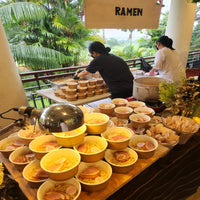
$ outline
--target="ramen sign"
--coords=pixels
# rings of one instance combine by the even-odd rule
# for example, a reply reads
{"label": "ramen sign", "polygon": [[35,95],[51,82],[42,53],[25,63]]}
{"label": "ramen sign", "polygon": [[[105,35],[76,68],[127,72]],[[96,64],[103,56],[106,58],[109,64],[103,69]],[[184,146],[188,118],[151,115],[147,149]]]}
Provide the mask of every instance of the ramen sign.
{"label": "ramen sign", "polygon": [[154,29],[158,28],[159,21],[162,4],[162,0],[105,0],[85,0],[85,24],[86,28],[96,29],[100,28],[108,28],[131,29],[135,28],[140,29]]}

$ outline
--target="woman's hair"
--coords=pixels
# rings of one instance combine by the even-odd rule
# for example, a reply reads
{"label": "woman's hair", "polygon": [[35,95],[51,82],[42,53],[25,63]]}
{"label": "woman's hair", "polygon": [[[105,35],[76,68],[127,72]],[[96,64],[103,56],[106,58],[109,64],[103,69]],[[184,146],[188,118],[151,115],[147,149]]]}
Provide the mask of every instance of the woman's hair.
{"label": "woman's hair", "polygon": [[173,40],[167,36],[163,36],[159,37],[156,41],[156,43],[159,42],[164,46],[171,49],[172,50],[176,50],[172,47],[173,43]]}
{"label": "woman's hair", "polygon": [[101,54],[107,54],[112,50],[108,47],[105,47],[104,44],[100,43],[102,42],[95,41],[91,43],[88,48],[90,53],[92,53],[94,51]]}

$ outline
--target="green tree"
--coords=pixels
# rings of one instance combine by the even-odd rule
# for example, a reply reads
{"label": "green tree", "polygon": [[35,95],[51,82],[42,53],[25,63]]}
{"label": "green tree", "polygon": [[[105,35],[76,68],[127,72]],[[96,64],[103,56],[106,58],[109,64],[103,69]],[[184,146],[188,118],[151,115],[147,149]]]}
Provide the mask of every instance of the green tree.
{"label": "green tree", "polygon": [[[84,28],[83,22],[81,20],[83,13],[83,0],[56,0],[28,2],[19,2],[6,0],[8,2],[0,4],[0,17],[2,20],[6,33],[9,42],[15,59],[19,64],[30,67],[35,70],[54,68],[62,66],[76,65],[79,61],[79,53],[84,46],[84,41],[90,39],[91,31]],[[10,30],[12,27],[12,34]]]}
{"label": "green tree", "polygon": [[200,47],[200,5],[198,5],[196,10],[195,23],[196,25],[194,27],[191,40],[191,44],[190,48],[192,49],[196,49]]}

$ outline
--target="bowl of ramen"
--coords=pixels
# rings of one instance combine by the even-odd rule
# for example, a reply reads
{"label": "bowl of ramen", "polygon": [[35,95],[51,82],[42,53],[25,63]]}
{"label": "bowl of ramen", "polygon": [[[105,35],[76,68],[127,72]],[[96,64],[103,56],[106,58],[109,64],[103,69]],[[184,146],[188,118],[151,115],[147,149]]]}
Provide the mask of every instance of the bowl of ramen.
{"label": "bowl of ramen", "polygon": [[112,103],[115,104],[116,107],[122,106],[126,106],[128,102],[126,99],[122,98],[114,98],[113,100],[112,98]]}
{"label": "bowl of ramen", "polygon": [[58,199],[67,200],[77,200],[81,192],[81,186],[79,182],[74,178],[72,178],[67,180],[61,181],[55,181],[50,179],[45,182],[41,185],[37,191],[37,199],[40,200],[60,200]]}
{"label": "bowl of ramen", "polygon": [[136,162],[138,158],[138,157],[137,153],[133,150],[127,147],[128,148],[126,148],[119,150],[115,150],[107,149],[105,155],[105,160],[112,166],[113,172],[120,173],[127,173],[131,170],[132,170],[134,165]]}
{"label": "bowl of ramen", "polygon": [[31,141],[40,136],[44,134],[44,131],[41,130],[38,125],[34,126],[35,125],[30,125],[26,126],[22,129],[18,131],[18,135],[27,146]]}
{"label": "bowl of ramen", "polygon": [[81,160],[85,162],[96,162],[100,160],[104,157],[107,146],[108,145],[106,139],[99,136],[86,136],[84,139],[83,143],[80,144],[75,146],[74,149],[78,151],[81,156]]}
{"label": "bowl of ramen", "polygon": [[44,171],[40,166],[40,161],[36,159],[32,161],[28,164],[27,164],[23,170],[22,174],[24,179],[27,180],[32,187],[37,187],[42,183],[48,179],[48,175],[47,172]]}
{"label": "bowl of ramen", "polygon": [[92,134],[99,134],[104,131],[105,131],[108,125],[109,119],[109,118],[106,114],[100,113],[89,113],[84,115],[84,120],[87,127],[87,133]]}
{"label": "bowl of ramen", "polygon": [[128,119],[131,114],[132,114],[133,110],[131,107],[123,106],[119,106],[121,107],[116,107],[114,110],[116,117],[120,118],[121,119]]}
{"label": "bowl of ramen", "polygon": [[158,143],[157,140],[152,137],[145,135],[133,135],[129,143],[130,148],[131,148],[138,153],[139,158],[148,158],[153,156],[155,152],[155,151],[158,147]]}
{"label": "bowl of ramen", "polygon": [[109,115],[113,114],[115,106],[115,104],[111,103],[100,103],[98,106],[99,109],[101,113],[103,113]]}
{"label": "bowl of ramen", "polygon": [[15,165],[16,168],[21,171],[22,170],[23,170],[25,166],[33,160],[35,159],[35,156],[30,150],[27,146],[22,146],[24,147],[20,147],[15,150],[10,154],[9,159],[10,162]]}
{"label": "bowl of ramen", "polygon": [[134,109],[134,112],[137,114],[144,114],[149,116],[152,117],[155,115],[155,111],[151,108],[144,106],[142,107],[138,107]]}
{"label": "bowl of ramen", "polygon": [[141,114],[133,114],[129,116],[129,119],[132,127],[135,128],[142,128],[147,126],[151,120],[151,117],[147,116],[149,115]]}
{"label": "bowl of ramen", "polygon": [[84,139],[86,129],[86,125],[84,123],[83,125],[76,129],[70,131],[64,132],[52,133],[55,137],[59,145],[60,145],[64,147],[72,147],[76,145],[81,143]]}
{"label": "bowl of ramen", "polygon": [[53,150],[61,148],[61,144],[60,146],[57,141],[55,136],[51,135],[44,135],[39,137],[38,137],[32,141],[31,141],[29,145],[29,149],[33,152],[34,152],[35,156],[37,159],[41,159],[45,154]]}
{"label": "bowl of ramen", "polygon": [[103,189],[107,186],[108,182],[111,177],[112,173],[112,169],[110,165],[106,162],[101,160],[100,161],[92,163],[81,162],[79,168],[78,172],[76,175],[76,177],[79,181],[81,183],[82,189],[90,192],[94,191],[98,191]]}
{"label": "bowl of ramen", "polygon": [[129,103],[128,101],[128,106],[134,109],[134,108],[139,107],[141,107],[146,106],[145,102],[139,101],[130,101]]}
{"label": "bowl of ramen", "polygon": [[116,117],[112,117],[110,120],[114,123],[115,126],[122,127],[127,125],[128,123],[128,119],[121,119]]}
{"label": "bowl of ramen", "polygon": [[48,153],[44,156],[42,158],[40,164],[42,169],[48,173],[49,178],[50,178],[53,180],[63,180],[71,178],[77,173],[81,158],[79,153],[76,151],[72,149],[67,148],[64,148],[60,149],[54,150]]}
{"label": "bowl of ramen", "polygon": [[16,149],[20,147],[24,146],[24,144],[22,140],[16,135],[15,135],[8,137],[1,140],[0,143],[0,151],[4,156],[8,158],[11,153]]}
{"label": "bowl of ramen", "polygon": [[132,136],[132,133],[130,129],[123,127],[110,127],[112,128],[108,128],[106,131],[101,134],[101,136],[107,140],[108,144],[108,148],[111,149],[117,150],[122,149],[127,147]]}

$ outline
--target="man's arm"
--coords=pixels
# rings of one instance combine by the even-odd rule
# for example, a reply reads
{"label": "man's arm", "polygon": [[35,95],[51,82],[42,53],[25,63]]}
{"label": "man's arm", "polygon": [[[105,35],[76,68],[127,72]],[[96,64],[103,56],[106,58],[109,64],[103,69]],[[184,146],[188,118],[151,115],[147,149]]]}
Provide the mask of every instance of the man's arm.
{"label": "man's arm", "polygon": [[84,70],[77,75],[79,78],[82,77],[83,77],[90,74],[87,70]]}

